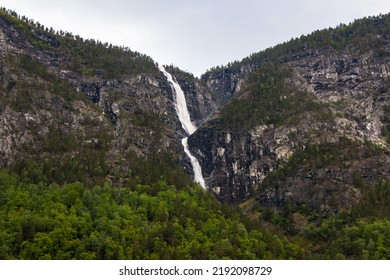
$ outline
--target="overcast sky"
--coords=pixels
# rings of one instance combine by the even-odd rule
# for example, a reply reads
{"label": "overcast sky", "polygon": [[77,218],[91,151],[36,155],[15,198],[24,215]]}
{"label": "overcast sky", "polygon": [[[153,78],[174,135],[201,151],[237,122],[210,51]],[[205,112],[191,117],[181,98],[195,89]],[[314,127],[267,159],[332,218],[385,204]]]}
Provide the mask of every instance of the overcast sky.
{"label": "overcast sky", "polygon": [[129,47],[133,50],[149,55],[158,62],[164,64],[173,64],[198,76],[211,67],[226,64],[231,61],[239,60],[253,53],[311,32],[315,30],[336,26],[340,23],[348,23],[357,18],[388,13],[390,9],[390,0],[384,0],[276,0],[139,0],[0,0],[0,5],[57,30],[67,31],[80,36]]}

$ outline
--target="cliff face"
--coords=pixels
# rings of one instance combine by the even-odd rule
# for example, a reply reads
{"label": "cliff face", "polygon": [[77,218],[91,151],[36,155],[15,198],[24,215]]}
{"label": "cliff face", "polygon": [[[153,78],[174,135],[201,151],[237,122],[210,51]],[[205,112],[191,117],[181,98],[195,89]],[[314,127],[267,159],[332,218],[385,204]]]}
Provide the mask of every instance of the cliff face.
{"label": "cliff face", "polygon": [[[291,200],[295,205],[302,203],[327,211],[336,211],[343,208],[349,208],[356,203],[361,195],[361,191],[354,180],[357,176],[367,183],[374,183],[383,178],[388,178],[389,174],[384,166],[388,166],[389,156],[386,151],[388,146],[383,132],[384,122],[384,109],[389,105],[390,43],[389,36],[378,34],[376,40],[377,48],[351,46],[335,49],[325,45],[321,47],[303,47],[294,53],[279,55],[273,59],[265,55],[255,59],[244,59],[241,63],[220,69],[214,69],[201,77],[214,93],[220,95],[230,103],[243,104],[255,94],[251,81],[251,75],[260,71],[271,61],[284,69],[291,71],[292,75],[284,79],[285,86],[290,87],[292,96],[297,89],[313,97],[315,104],[319,104],[330,113],[324,114],[309,110],[292,116],[292,121],[287,120],[277,123],[259,121],[248,130],[241,130],[227,125],[221,127],[220,123],[224,121],[223,112],[227,107],[221,108],[221,113],[196,132],[189,140],[192,151],[200,160],[208,185],[222,201],[238,203],[255,196],[263,207],[281,207]],[[354,143],[363,143],[367,141],[383,148],[376,156],[354,158],[344,162],[342,166],[329,164],[325,166],[309,165],[306,158],[299,162],[293,173],[287,175],[281,172],[297,152],[306,150],[309,146],[330,143],[340,146],[340,140],[345,138]],[[271,183],[266,177],[276,174],[281,177]],[[340,153],[349,153],[343,149]],[[287,97],[280,96],[280,101]],[[258,110],[253,105],[252,110]]]}
{"label": "cliff face", "polygon": [[[109,165],[108,174],[127,174],[131,167],[131,162],[134,157],[147,158],[155,153],[166,152],[172,155],[178,165],[186,165],[187,160],[180,143],[181,126],[175,111],[172,92],[165,78],[150,58],[127,50],[105,45],[99,42],[86,41],[68,34],[59,35],[20,20],[2,11],[0,20],[0,167],[11,166],[29,156],[37,160],[47,157],[54,157],[59,161],[64,160],[65,155],[72,159],[80,155],[85,147],[90,147],[94,155],[100,153],[99,149],[104,150],[104,155],[100,162]],[[216,109],[208,89],[195,79],[186,80],[187,75],[183,74],[181,80],[195,122],[200,123]],[[49,142],[54,133],[58,136],[57,141],[68,141],[67,136],[71,135],[73,140],[70,146],[58,151],[52,142],[54,151],[50,152],[45,142]]]}

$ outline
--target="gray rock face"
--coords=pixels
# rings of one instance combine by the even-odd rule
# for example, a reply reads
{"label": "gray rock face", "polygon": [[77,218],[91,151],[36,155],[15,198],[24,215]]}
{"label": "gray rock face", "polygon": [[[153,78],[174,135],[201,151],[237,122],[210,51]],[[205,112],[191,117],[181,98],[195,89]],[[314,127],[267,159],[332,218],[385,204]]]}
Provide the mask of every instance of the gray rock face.
{"label": "gray rock face", "polygon": [[242,68],[225,69],[219,72],[207,73],[201,77],[206,82],[208,86],[217,96],[221,96],[225,101],[236,94],[236,93],[240,91],[242,81],[245,76],[250,71],[247,71],[247,67],[240,67]]}
{"label": "gray rock face", "polygon": [[188,139],[193,152],[200,159],[206,180],[211,189],[215,191],[222,200],[230,202],[241,202],[251,197],[254,191],[263,181],[269,173],[288,160],[293,153],[309,144],[325,142],[337,142],[342,129],[336,125],[336,121],[327,123],[317,123],[314,116],[307,114],[301,117],[300,122],[293,126],[286,126],[276,127],[272,125],[261,125],[246,132],[218,129],[212,121],[206,126],[201,127],[194,135]]}

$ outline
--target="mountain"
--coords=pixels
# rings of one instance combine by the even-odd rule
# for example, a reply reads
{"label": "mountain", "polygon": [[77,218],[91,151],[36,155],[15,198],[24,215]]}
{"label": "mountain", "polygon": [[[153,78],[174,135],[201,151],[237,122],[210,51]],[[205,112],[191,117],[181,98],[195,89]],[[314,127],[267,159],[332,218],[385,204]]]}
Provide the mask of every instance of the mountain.
{"label": "mountain", "polygon": [[[390,14],[366,18],[297,38],[221,67],[210,69],[200,79],[173,66],[164,67],[183,91],[190,118],[197,129],[190,137],[183,128],[176,109],[176,89],[150,57],[132,50],[54,30],[5,9],[0,9],[0,218],[0,259],[208,259],[327,258],[390,259],[390,179],[390,98]],[[188,148],[200,163],[208,191],[193,182],[193,166],[182,145],[182,139],[188,136]]]}

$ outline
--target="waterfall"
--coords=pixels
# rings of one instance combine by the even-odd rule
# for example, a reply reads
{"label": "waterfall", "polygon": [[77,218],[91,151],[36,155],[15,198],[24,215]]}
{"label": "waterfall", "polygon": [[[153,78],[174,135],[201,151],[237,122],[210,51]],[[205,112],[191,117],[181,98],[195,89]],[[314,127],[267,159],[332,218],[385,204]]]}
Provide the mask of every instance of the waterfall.
{"label": "waterfall", "polygon": [[205,182],[203,177],[202,172],[200,165],[198,161],[191,153],[188,146],[188,137],[195,132],[197,128],[191,121],[185,98],[184,94],[180,86],[173,78],[171,74],[166,71],[164,67],[159,65],[159,70],[163,73],[170,85],[174,94],[176,112],[183,128],[187,134],[187,137],[183,138],[181,142],[183,146],[184,150],[186,154],[189,158],[191,162],[194,174],[194,178],[195,182],[199,183],[203,188],[206,188]]}

